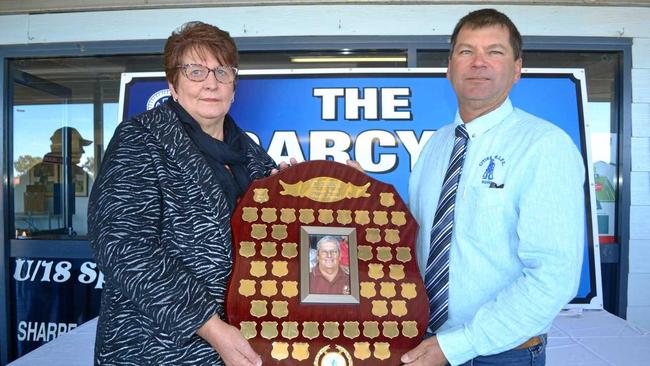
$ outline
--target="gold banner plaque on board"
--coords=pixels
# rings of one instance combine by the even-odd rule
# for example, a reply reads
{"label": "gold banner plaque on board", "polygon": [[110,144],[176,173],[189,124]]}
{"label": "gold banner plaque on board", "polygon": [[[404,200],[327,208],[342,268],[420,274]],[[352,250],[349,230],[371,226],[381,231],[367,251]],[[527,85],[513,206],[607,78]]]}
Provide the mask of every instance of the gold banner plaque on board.
{"label": "gold banner plaque on board", "polygon": [[328,203],[340,201],[346,198],[370,197],[369,193],[366,192],[370,185],[370,181],[362,186],[357,186],[351,183],[347,183],[335,178],[329,177],[315,177],[304,182],[302,181],[292,184],[287,183],[281,180],[279,182],[285,190],[280,192],[281,195],[288,195],[296,197],[306,197],[314,201],[321,202],[328,202]]}

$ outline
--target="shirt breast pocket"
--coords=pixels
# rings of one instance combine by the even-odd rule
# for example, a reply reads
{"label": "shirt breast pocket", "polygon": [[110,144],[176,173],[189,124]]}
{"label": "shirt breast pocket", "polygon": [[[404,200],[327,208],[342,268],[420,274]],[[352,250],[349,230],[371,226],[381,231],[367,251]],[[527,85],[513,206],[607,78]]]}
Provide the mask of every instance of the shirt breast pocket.
{"label": "shirt breast pocket", "polygon": [[457,234],[461,236],[467,236],[475,241],[492,243],[497,240],[503,240],[506,231],[506,191],[502,188],[490,188],[482,186],[471,186],[466,189],[464,196],[458,197],[463,201],[456,204],[458,211],[455,216],[460,232]]}

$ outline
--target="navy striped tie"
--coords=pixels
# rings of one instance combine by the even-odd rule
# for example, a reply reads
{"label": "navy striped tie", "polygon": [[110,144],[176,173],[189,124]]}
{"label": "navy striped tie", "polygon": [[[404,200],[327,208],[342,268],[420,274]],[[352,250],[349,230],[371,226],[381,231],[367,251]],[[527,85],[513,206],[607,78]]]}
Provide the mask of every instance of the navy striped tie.
{"label": "navy striped tie", "polygon": [[448,290],[449,268],[449,252],[452,236],[456,193],[464,161],[468,134],[463,124],[457,126],[455,132],[456,136],[448,168],[443,183],[432,227],[430,250],[425,275],[425,285],[429,299],[429,305],[430,313],[428,326],[434,332],[448,319]]}

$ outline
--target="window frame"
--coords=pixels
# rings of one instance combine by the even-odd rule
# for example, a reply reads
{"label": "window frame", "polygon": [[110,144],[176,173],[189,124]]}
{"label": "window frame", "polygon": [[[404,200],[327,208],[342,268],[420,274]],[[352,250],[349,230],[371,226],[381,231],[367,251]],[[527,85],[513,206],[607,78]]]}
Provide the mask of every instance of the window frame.
{"label": "window frame", "polygon": [[[0,45],[0,109],[2,113],[2,128],[0,138],[3,147],[0,169],[3,174],[0,207],[4,222],[0,229],[3,246],[0,250],[0,273],[0,327],[0,364],[6,364],[9,359],[9,343],[11,339],[10,284],[11,276],[8,269],[11,260],[16,257],[61,258],[69,259],[93,258],[88,240],[22,240],[9,238],[13,207],[9,192],[10,158],[13,153],[13,142],[7,138],[12,135],[12,111],[6,106],[11,105],[12,85],[9,79],[9,60],[35,57],[71,57],[152,54],[161,54],[165,40],[136,40],[131,41],[118,41],[15,45]],[[553,51],[592,52],[600,51],[619,52],[621,56],[618,81],[615,94],[620,98],[612,102],[617,104],[619,125],[617,146],[618,166],[618,182],[616,222],[617,228],[617,244],[607,245],[605,250],[601,249],[601,257],[606,256],[602,263],[611,263],[618,259],[618,305],[616,315],[625,317],[627,305],[627,275],[629,271],[629,229],[630,215],[631,130],[632,84],[632,38],[525,36],[524,41],[524,58],[526,51]],[[235,39],[240,52],[289,51],[337,51],[343,48],[373,50],[407,50],[407,67],[417,67],[417,51],[447,51],[450,36],[291,36],[287,37],[248,37]]]}

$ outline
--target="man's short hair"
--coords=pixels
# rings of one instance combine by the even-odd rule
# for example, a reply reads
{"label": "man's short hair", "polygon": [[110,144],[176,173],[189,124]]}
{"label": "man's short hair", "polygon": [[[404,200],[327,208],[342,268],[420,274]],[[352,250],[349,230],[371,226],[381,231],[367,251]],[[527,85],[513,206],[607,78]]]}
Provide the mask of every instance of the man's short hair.
{"label": "man's short hair", "polygon": [[473,30],[497,25],[505,28],[508,30],[510,43],[513,51],[514,59],[516,60],[522,57],[522,39],[518,30],[512,21],[504,14],[494,9],[482,9],[471,12],[460,19],[456,25],[451,37],[450,48],[450,58],[452,56],[458,35],[462,28],[467,28]]}
{"label": "man's short hair", "polygon": [[316,247],[318,252],[319,251],[320,251],[322,243],[331,242],[336,244],[336,248],[340,253],[340,243],[338,239],[333,236],[329,235],[325,235],[327,236],[324,236],[318,241]]}

